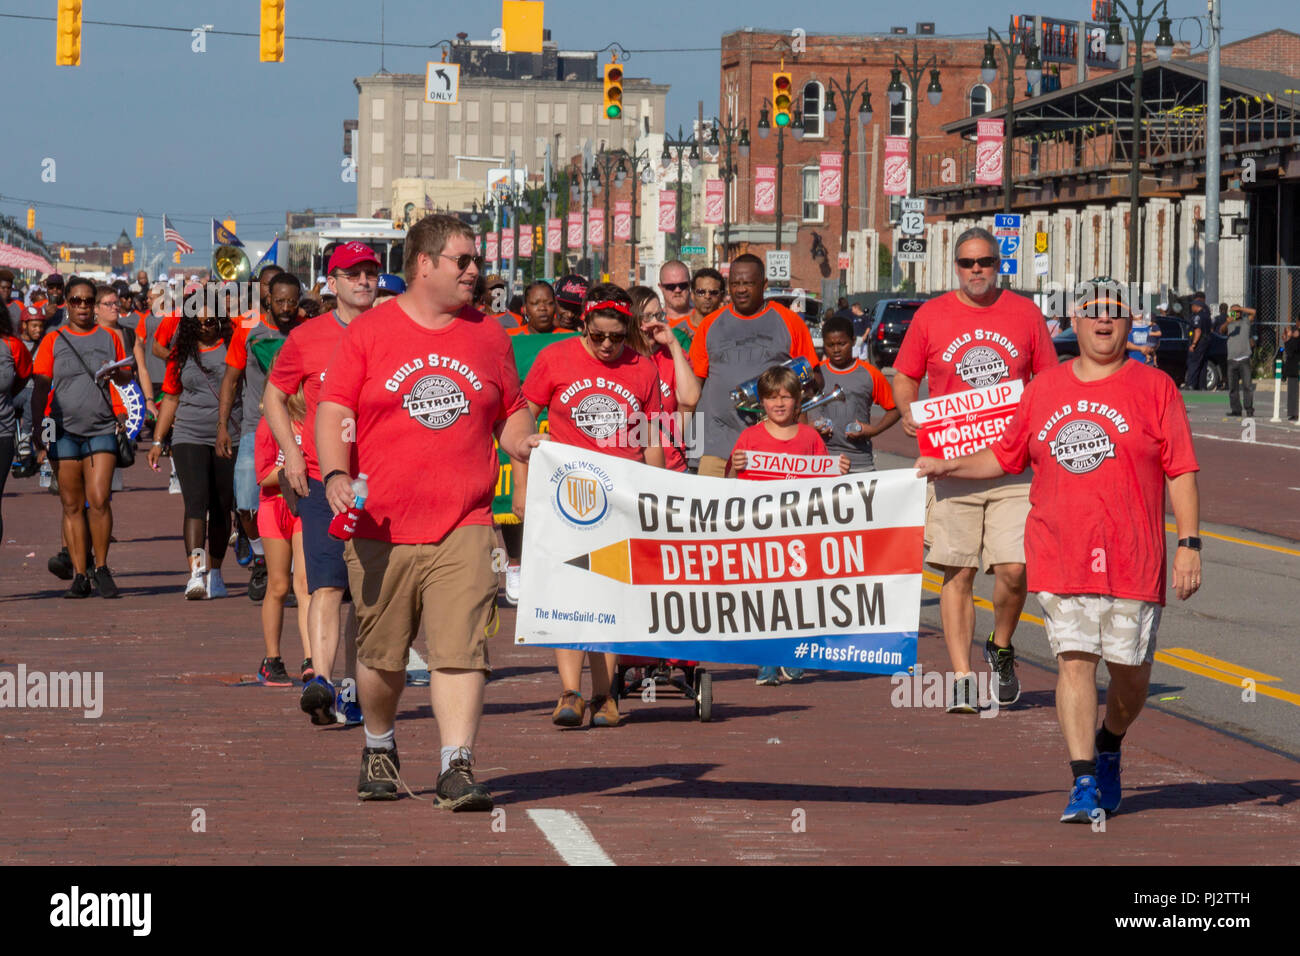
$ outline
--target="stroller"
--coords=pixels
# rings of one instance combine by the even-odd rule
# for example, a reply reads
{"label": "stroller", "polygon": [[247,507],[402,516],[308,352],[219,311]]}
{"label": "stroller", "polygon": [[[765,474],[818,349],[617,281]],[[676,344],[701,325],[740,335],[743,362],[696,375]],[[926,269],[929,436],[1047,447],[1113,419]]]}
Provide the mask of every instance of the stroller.
{"label": "stroller", "polygon": [[[709,722],[712,716],[712,675],[693,661],[619,655],[611,689],[616,700],[630,697],[647,687],[673,687],[681,691],[684,696],[693,700],[696,715],[701,722]],[[676,676],[674,671],[680,671],[681,676]]]}

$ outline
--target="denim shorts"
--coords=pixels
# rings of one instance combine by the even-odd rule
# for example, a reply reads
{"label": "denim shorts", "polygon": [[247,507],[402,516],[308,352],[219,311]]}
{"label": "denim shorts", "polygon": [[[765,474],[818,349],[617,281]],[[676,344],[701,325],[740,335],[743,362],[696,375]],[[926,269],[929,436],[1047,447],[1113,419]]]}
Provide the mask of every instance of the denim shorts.
{"label": "denim shorts", "polygon": [[101,435],[86,437],[65,433],[49,448],[50,457],[59,461],[65,460],[74,461],[81,460],[94,454],[107,453],[116,457],[118,448],[116,434]]}
{"label": "denim shorts", "polygon": [[240,438],[237,447],[237,454],[234,472],[234,494],[236,507],[239,511],[255,512],[259,509],[260,490],[256,480],[254,450],[255,436],[252,432]]}

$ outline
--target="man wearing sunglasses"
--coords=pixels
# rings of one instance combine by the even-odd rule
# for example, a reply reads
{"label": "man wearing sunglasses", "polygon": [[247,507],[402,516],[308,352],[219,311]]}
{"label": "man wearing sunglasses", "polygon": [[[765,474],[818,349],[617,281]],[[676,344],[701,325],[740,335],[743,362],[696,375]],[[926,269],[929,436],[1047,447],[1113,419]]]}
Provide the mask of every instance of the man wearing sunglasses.
{"label": "man wearing sunglasses", "polygon": [[[334,515],[327,499],[315,445],[315,422],[325,371],[350,322],[372,307],[381,265],[374,251],[357,240],[337,246],[327,263],[328,289],[337,299],[337,308],[295,326],[278,353],[263,392],[263,409],[270,429],[284,455],[284,480],[298,497],[298,512],[301,519],[309,601],[308,618],[309,636],[316,677],[305,685],[299,705],[318,726],[336,722],[336,690],[330,679],[340,639],[339,613],[348,578],[342,542],[327,532]],[[287,401],[302,386],[306,405],[301,449],[295,439]],[[340,699],[344,723],[360,722],[360,709],[355,699]],[[349,671],[356,650],[349,646],[347,656]]]}
{"label": "man wearing sunglasses", "polygon": [[661,267],[659,275],[659,285],[661,292],[666,320],[671,328],[690,316],[693,309],[691,298],[691,277],[689,269],[684,263],[678,260],[671,260]]}
{"label": "man wearing sunglasses", "polygon": [[[927,378],[930,398],[990,386],[1015,379],[1025,382],[1058,363],[1043,315],[1030,300],[997,286],[1000,259],[997,241],[987,230],[975,226],[960,234],[954,247],[959,288],[927,302],[918,309],[897,354],[893,389],[906,434],[915,436],[918,428],[911,412],[922,378]],[[998,706],[1010,706],[1020,697],[1011,640],[1026,598],[1024,527],[1029,508],[1029,482],[1014,475],[975,483],[933,485],[926,519],[927,562],[944,574],[939,611],[954,678],[948,706],[949,713],[975,713],[978,709],[976,683],[971,668],[971,643],[975,625],[973,585],[982,557],[987,573],[994,574],[994,628],[983,646],[997,685]],[[993,439],[985,439],[962,452],[974,452]]]}
{"label": "man wearing sunglasses", "polygon": [[706,317],[716,311],[722,306],[725,296],[725,283],[722,274],[709,266],[696,271],[691,281],[690,289],[692,308],[688,314],[674,321],[669,319],[669,324],[680,339],[685,334],[684,348],[689,349],[691,341]]}

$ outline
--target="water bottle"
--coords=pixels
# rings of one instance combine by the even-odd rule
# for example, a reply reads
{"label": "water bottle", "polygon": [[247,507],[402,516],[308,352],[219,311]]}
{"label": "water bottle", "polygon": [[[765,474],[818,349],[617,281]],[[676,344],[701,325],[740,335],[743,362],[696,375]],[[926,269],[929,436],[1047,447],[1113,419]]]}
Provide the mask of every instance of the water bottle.
{"label": "water bottle", "polygon": [[864,431],[864,428],[861,422],[855,420],[847,425],[846,430],[846,435],[850,437],[858,437],[862,435]]}
{"label": "water bottle", "polygon": [[39,473],[39,487],[46,489],[51,488],[53,472],[51,465],[47,458],[41,465]]}
{"label": "water bottle", "polygon": [[813,422],[813,427],[820,432],[832,429],[833,428],[833,424],[830,419],[824,417],[820,417]]}
{"label": "water bottle", "polygon": [[367,474],[360,474],[352,483],[352,489],[354,500],[352,507],[334,516],[329,527],[329,534],[340,540],[350,540],[354,535],[368,495]]}

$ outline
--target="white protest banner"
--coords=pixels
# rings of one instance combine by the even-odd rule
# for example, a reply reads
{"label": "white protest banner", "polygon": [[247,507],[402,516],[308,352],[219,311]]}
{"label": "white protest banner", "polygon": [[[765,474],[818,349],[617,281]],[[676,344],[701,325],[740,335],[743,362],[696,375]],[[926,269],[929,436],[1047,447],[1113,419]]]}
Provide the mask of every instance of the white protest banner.
{"label": "white protest banner", "polygon": [[915,665],[921,586],[925,485],[910,469],[801,480],[758,482],[702,477],[662,470],[553,442],[544,442],[531,454],[516,643],[681,659],[893,674]]}
{"label": "white protest banner", "polygon": [[755,477],[767,480],[773,478],[800,478],[833,476],[838,474],[839,458],[834,456],[824,456],[777,453],[749,450],[747,454],[746,478]]}
{"label": "white protest banner", "polygon": [[992,386],[956,392],[911,403],[911,410],[917,429],[918,446],[922,456],[950,459],[974,453],[998,440],[1017,410],[1024,386],[1020,379],[1010,379]]}

